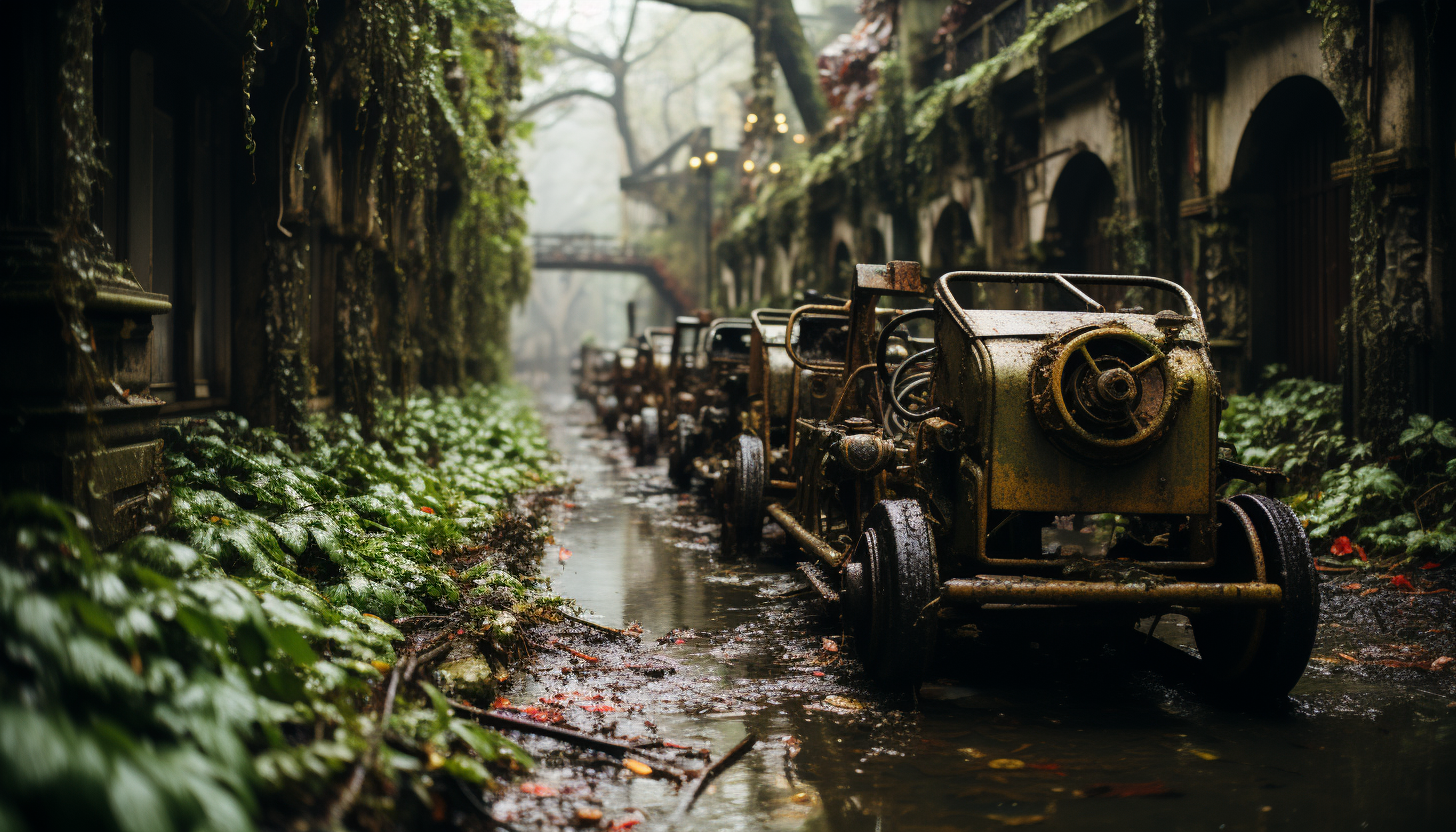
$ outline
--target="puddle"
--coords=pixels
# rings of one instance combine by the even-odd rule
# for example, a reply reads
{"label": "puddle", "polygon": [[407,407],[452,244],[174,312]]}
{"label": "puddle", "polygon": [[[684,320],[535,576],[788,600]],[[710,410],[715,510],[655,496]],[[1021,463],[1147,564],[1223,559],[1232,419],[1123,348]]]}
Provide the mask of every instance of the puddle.
{"label": "puddle", "polygon": [[[561,594],[578,600],[590,619],[616,628],[635,621],[644,631],[637,662],[657,662],[655,675],[571,677],[559,654],[543,655],[533,679],[509,693],[513,700],[534,701],[592,684],[611,689],[613,712],[571,715],[611,726],[615,735],[652,737],[711,749],[714,760],[752,731],[761,741],[705,792],[675,829],[910,830],[1036,828],[1074,830],[1448,829],[1456,810],[1456,716],[1448,682],[1314,663],[1282,712],[1251,714],[1214,706],[1157,669],[1136,637],[1110,645],[1079,632],[947,632],[918,710],[900,710],[864,680],[835,622],[825,617],[778,546],[754,564],[717,561],[716,524],[701,500],[680,498],[659,466],[635,468],[618,440],[602,437],[583,410],[570,408],[549,413],[554,441],[582,485],[556,528],[556,540],[574,554],[563,562],[549,556],[543,570]],[[643,819],[640,829],[666,828],[680,795],[671,781],[629,775],[605,762],[590,785],[605,820]],[[1171,618],[1160,623],[1158,636],[1174,643],[1188,642],[1188,629]],[[531,741],[549,773],[553,745]],[[515,828],[534,828],[523,813]]]}

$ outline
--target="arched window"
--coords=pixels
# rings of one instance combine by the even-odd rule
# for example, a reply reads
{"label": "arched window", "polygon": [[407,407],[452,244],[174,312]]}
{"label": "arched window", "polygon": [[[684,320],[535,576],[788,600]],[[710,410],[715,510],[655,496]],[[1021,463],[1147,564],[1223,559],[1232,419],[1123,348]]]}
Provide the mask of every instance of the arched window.
{"label": "arched window", "polygon": [[1339,319],[1350,299],[1351,265],[1349,246],[1349,183],[1334,180],[1330,165],[1346,155],[1345,125],[1341,109],[1330,91],[1313,78],[1298,75],[1278,83],[1257,106],[1244,132],[1235,162],[1231,192],[1234,206],[1244,206],[1249,228],[1250,316],[1254,360],[1258,363],[1285,363],[1293,374],[1331,381],[1339,379]]}
{"label": "arched window", "polygon": [[951,201],[942,211],[933,231],[929,276],[936,278],[950,271],[975,267],[973,260],[975,239],[967,211],[957,201]]}
{"label": "arched window", "polygon": [[888,261],[884,235],[876,228],[865,229],[863,235],[864,263],[882,264]]}
{"label": "arched window", "polygon": [[1049,249],[1048,266],[1052,271],[1099,274],[1113,273],[1114,269],[1112,245],[1107,235],[1106,223],[1114,216],[1116,192],[1111,175],[1099,157],[1093,153],[1084,151],[1073,156],[1063,168],[1054,187],[1049,207],[1044,240]]}
{"label": "arched window", "polygon": [[846,243],[841,240],[836,243],[833,252],[832,276],[834,282],[830,292],[848,292],[852,290],[854,279],[854,270],[856,263]]}

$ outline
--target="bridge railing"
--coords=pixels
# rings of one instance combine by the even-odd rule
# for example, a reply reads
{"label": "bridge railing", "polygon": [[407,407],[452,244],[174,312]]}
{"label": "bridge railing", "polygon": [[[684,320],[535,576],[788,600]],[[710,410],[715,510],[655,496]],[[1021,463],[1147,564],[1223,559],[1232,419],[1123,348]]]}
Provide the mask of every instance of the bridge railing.
{"label": "bridge railing", "polygon": [[618,262],[629,261],[644,262],[649,259],[650,254],[645,247],[629,244],[616,236],[585,234],[532,234],[530,240],[537,261]]}

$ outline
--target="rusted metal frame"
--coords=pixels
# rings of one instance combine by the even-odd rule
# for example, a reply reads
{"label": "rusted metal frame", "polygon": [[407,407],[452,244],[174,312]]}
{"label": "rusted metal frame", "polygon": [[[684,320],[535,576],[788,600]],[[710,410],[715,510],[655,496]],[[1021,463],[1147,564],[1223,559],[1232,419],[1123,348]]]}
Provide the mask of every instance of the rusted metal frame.
{"label": "rusted metal frame", "polygon": [[821,304],[811,304],[798,307],[791,313],[785,326],[785,345],[789,358],[797,367],[815,372],[838,373],[844,370],[842,362],[810,362],[801,358],[796,351],[792,334],[800,316],[806,313],[818,313],[826,317],[833,316],[842,316],[852,320],[852,304],[846,304],[841,306]]}
{"label": "rusted metal frame", "polygon": [[[975,337],[966,318],[966,312],[955,299],[949,288],[949,283],[953,280],[960,282],[972,281],[976,282],[1045,284],[1057,282],[1051,273],[966,271],[947,272],[937,280],[935,286],[935,297],[952,310],[958,323],[968,336]],[[1179,284],[1162,278],[1136,275],[1065,274],[1058,275],[1069,283],[1100,285],[1143,286],[1169,292],[1178,296],[1184,303],[1187,314],[1197,326],[1204,342],[1207,338],[1200,311],[1190,294]]]}
{"label": "rusted metal frame", "polygon": [[[979,464],[968,455],[962,457],[960,471],[974,483],[976,507],[976,544],[972,556],[975,562],[987,567],[1058,568],[1066,565],[1072,561],[1064,558],[1002,558],[992,556],[988,549],[988,540],[994,530],[987,529],[989,511],[987,491],[985,487],[985,475]],[[1206,569],[1212,567],[1215,562],[1210,546],[1210,557],[1204,560],[1192,561],[1128,561],[1127,565],[1147,569],[1165,571],[1180,571]]]}
{"label": "rusted metal frame", "polygon": [[770,517],[782,527],[788,535],[807,551],[832,569],[840,569],[848,553],[840,552],[803,526],[782,503],[773,503],[768,506],[766,510]]}
{"label": "rusted metal frame", "polygon": [[808,561],[797,564],[797,568],[805,577],[817,593],[827,602],[831,604],[837,604],[840,599],[839,593],[830,586],[818,566]]}
{"label": "rusted metal frame", "polygon": [[1151,586],[1077,581],[1048,581],[953,579],[943,583],[941,598],[950,603],[994,604],[1065,604],[1069,605],[1102,604],[1153,605],[1278,607],[1282,601],[1282,589],[1276,584],[1260,582],[1228,583],[1177,582]]}
{"label": "rusted metal frame", "polygon": [[831,411],[828,421],[832,423],[839,421],[844,404],[855,379],[858,375],[867,370],[875,370],[875,365],[871,363],[862,365],[849,373],[845,379]]}

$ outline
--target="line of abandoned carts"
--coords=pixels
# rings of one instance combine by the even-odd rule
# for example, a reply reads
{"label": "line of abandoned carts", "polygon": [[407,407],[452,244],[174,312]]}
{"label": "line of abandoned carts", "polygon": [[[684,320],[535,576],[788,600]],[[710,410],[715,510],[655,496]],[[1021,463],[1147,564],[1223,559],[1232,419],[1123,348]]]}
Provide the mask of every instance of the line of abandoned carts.
{"label": "line of abandoned carts", "polygon": [[[1217,497],[1229,480],[1270,485],[1279,473],[1238,464],[1216,441],[1222,399],[1199,310],[1182,286],[1153,277],[956,271],[926,282],[916,262],[858,266],[850,299],[827,298],[792,309],[757,309],[747,318],[680,317],[673,328],[648,329],[630,346],[608,352],[583,346],[579,396],[592,401],[608,429],[622,428],[642,465],[653,463],[665,444],[671,477],[685,488],[699,475],[721,508],[723,552],[736,558],[757,554],[766,515],[811,559],[800,566],[819,593],[840,611],[868,672],[891,688],[915,687],[928,668],[939,628],[1004,613],[1076,615],[1093,623],[1125,625],[1162,614],[1184,614],[1192,624],[1203,678],[1214,690],[1250,698],[1282,697],[1298,681],[1310,657],[1319,613],[1313,564],[1303,526],[1285,503],[1259,493]],[[993,300],[1035,298],[1038,309],[995,309]],[[1113,297],[1149,303],[1108,312],[1097,299]]]}

